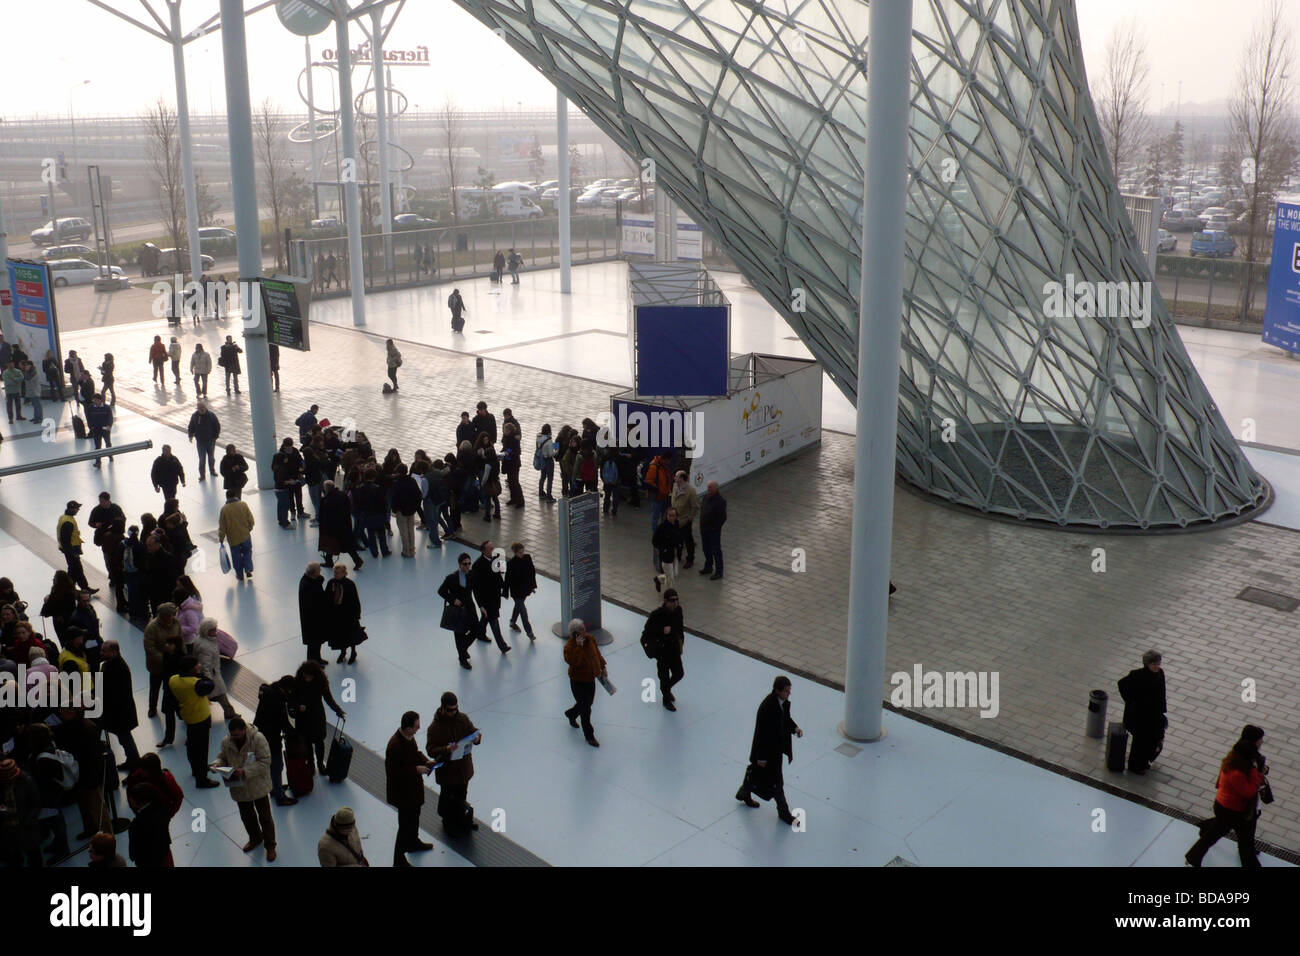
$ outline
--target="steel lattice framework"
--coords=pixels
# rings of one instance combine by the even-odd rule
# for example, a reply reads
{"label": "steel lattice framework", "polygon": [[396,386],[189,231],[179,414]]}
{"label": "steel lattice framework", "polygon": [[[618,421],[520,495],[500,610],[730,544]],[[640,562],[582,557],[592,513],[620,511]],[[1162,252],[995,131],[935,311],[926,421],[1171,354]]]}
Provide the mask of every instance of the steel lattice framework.
{"label": "steel lattice framework", "polygon": [[[1120,317],[1049,318],[1045,306],[1047,283],[1134,283],[1151,279],[1109,166],[1086,81],[1073,0],[916,0],[912,48],[913,80],[898,468],[908,482],[939,497],[988,512],[1076,527],[1155,529],[1213,522],[1266,508],[1272,493],[1249,465],[1188,358],[1160,297],[1153,292],[1149,326]],[[654,159],[656,182],[726,248],[747,278],[790,323],[846,395],[855,400],[868,18],[867,0],[593,0],[456,0],[525,57],[633,156]]]}

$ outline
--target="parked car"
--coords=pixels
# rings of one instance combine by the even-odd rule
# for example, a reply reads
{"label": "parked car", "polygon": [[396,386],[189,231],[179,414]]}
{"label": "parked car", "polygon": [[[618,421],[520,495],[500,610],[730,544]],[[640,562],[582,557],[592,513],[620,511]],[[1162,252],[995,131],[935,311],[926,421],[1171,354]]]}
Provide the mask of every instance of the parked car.
{"label": "parked car", "polygon": [[1205,230],[1226,232],[1230,231],[1229,227],[1233,224],[1233,220],[1227,216],[1214,216],[1205,221]]}
{"label": "parked car", "polygon": [[423,229],[435,227],[437,224],[434,220],[420,216],[414,213],[403,213],[393,216],[393,224],[395,228],[407,230],[412,229]]}
{"label": "parked car", "polygon": [[[48,263],[52,286],[59,287],[92,283],[100,274],[100,267],[84,259],[64,259]],[[114,278],[124,277],[123,269],[115,266],[107,267]]]}
{"label": "parked car", "polygon": [[1161,228],[1158,232],[1157,252],[1161,253],[1177,250],[1178,239],[1170,232],[1165,229]]}
{"label": "parked car", "polygon": [[[160,269],[163,274],[188,271],[190,265],[190,255],[188,250],[184,249],[178,250],[173,247],[160,249]],[[215,266],[215,259],[210,255],[200,253],[201,270],[207,272]]]}
{"label": "parked car", "polygon": [[1226,257],[1234,254],[1236,250],[1236,241],[1226,232],[1219,230],[1205,230],[1194,234],[1191,240],[1189,254],[1194,257],[1199,256],[1214,258]]}
{"label": "parked car", "polygon": [[544,194],[547,190],[555,188],[558,189],[559,184],[559,180],[548,180],[537,184],[536,188],[539,192]]}
{"label": "parked car", "polygon": [[590,187],[577,198],[576,203],[578,207],[589,207],[599,206],[601,197],[608,187],[594,187]]}
{"label": "parked car", "polygon": [[31,232],[30,239],[38,246],[61,243],[66,240],[88,240],[93,230],[88,220],[78,217],[63,217],[55,221],[49,221]]}
{"label": "parked car", "polygon": [[624,187],[613,186],[602,190],[600,194],[598,203],[600,207],[612,208],[617,205],[619,195],[624,191]]}
{"label": "parked car", "polygon": [[1202,210],[1199,215],[1202,220],[1207,222],[1212,219],[1219,218],[1228,218],[1229,214],[1225,207],[1219,206],[1209,206]]}
{"label": "parked car", "polygon": [[1203,229],[1203,224],[1199,218],[1189,210],[1180,211],[1176,208],[1163,215],[1160,226],[1165,229],[1173,232],[1192,231],[1199,231]]}
{"label": "parked car", "polygon": [[46,262],[64,259],[95,259],[96,253],[94,249],[84,244],[66,244],[46,247],[41,253],[40,258]]}
{"label": "parked car", "polygon": [[344,227],[342,220],[336,217],[325,217],[310,220],[309,228],[313,230],[329,230],[340,229]]}

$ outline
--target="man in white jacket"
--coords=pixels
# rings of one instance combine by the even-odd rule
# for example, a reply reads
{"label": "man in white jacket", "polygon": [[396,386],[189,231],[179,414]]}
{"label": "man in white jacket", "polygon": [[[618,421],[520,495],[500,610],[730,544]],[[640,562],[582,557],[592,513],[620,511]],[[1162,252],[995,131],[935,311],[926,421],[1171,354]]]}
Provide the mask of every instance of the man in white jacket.
{"label": "man in white jacket", "polygon": [[276,837],[270,802],[271,782],[270,767],[271,759],[269,745],[264,735],[254,726],[248,726],[242,718],[236,717],[228,723],[229,733],[222,742],[218,758],[213,767],[231,768],[225,781],[238,808],[241,819],[249,836],[249,841],[242,849],[246,854],[265,842],[267,862],[276,860]]}

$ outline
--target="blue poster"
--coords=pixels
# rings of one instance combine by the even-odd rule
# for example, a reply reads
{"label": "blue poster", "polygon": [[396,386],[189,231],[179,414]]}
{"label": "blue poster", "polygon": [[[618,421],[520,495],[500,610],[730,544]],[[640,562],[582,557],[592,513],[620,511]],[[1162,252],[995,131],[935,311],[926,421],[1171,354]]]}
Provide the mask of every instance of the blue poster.
{"label": "blue poster", "polygon": [[1300,203],[1278,202],[1267,297],[1263,322],[1262,341],[1293,353],[1300,353]]}
{"label": "blue poster", "polygon": [[12,301],[11,328],[6,327],[6,334],[12,329],[13,336],[38,368],[48,349],[57,359],[61,355],[58,334],[58,326],[47,264],[8,258],[6,262]]}
{"label": "blue poster", "polygon": [[666,306],[636,305],[634,312],[636,338],[634,385],[637,396],[727,396],[729,381],[729,306]]}

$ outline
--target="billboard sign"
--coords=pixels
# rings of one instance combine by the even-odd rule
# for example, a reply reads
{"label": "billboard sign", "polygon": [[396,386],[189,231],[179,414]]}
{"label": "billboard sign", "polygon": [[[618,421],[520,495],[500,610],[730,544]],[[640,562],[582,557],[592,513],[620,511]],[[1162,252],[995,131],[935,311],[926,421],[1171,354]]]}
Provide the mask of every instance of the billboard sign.
{"label": "billboard sign", "polygon": [[1277,205],[1272,255],[1262,334],[1263,341],[1292,353],[1300,353],[1300,202],[1279,201]]}
{"label": "billboard sign", "polygon": [[637,396],[713,397],[726,395],[728,391],[730,358],[729,345],[730,306],[666,305],[635,305],[634,310],[635,347],[634,384]]}
{"label": "billboard sign", "polygon": [[51,283],[47,264],[9,258],[6,262],[9,281],[11,305],[4,331],[8,340],[17,342],[38,367],[47,350],[51,351],[57,359],[61,356],[57,319]]}

